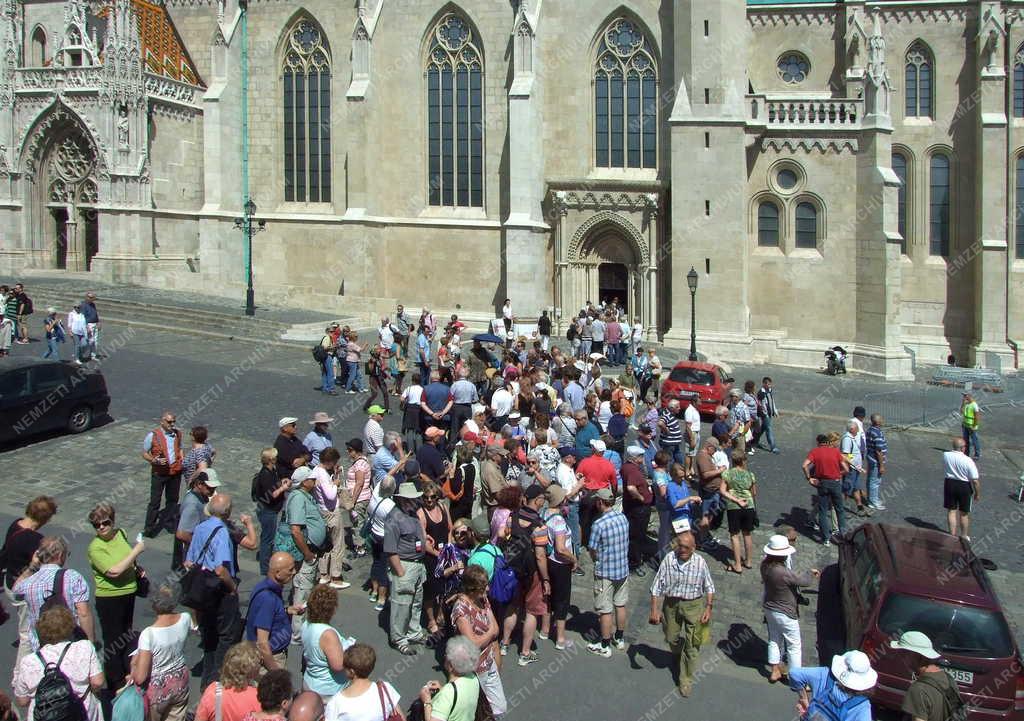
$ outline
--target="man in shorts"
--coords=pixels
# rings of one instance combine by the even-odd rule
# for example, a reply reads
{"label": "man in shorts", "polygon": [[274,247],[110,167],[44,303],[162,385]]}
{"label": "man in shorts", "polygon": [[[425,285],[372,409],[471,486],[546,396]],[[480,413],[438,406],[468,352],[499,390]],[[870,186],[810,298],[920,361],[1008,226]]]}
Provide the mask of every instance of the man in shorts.
{"label": "man in shorts", "polygon": [[[618,650],[625,650],[624,632],[626,623],[626,609],[629,593],[628,585],[629,571],[628,557],[629,541],[629,522],[622,513],[613,509],[614,496],[609,488],[602,488],[594,496],[594,503],[599,516],[594,522],[590,534],[588,547],[594,563],[594,588],[595,610],[600,620],[601,640],[588,644],[588,651],[604,658],[611,658],[613,645]],[[612,638],[612,616],[614,610],[616,634]]]}
{"label": "man in shorts", "polygon": [[696,457],[700,450],[701,418],[695,402],[690,402],[683,413],[685,449],[685,470],[688,478],[693,478],[696,472]]}
{"label": "man in shorts", "polygon": [[717,464],[714,457],[720,450],[720,443],[716,438],[711,437],[703,441],[703,446],[695,459],[696,471],[699,488],[699,494],[702,500],[701,508],[702,516],[698,525],[698,535],[702,536],[701,540],[704,547],[717,545],[717,541],[710,532],[711,528],[720,524],[721,518],[724,511],[724,504],[719,493],[722,483],[722,474],[728,467]]}
{"label": "man in shorts", "polygon": [[963,536],[966,540],[970,540],[969,534],[970,522],[969,516],[974,501],[980,500],[980,475],[975,462],[966,454],[967,444],[963,438],[953,438],[952,443],[952,450],[943,453],[944,472],[944,507],[947,511],[948,530],[950,534]]}

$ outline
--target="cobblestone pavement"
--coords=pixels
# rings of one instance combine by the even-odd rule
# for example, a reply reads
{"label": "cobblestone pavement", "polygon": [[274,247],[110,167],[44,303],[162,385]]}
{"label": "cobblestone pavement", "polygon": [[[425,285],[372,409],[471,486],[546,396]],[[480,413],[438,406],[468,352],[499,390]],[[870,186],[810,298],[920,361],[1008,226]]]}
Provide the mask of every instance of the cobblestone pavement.
{"label": "cobblestone pavement", "polygon": [[[262,348],[251,344],[203,340],[167,333],[133,332],[112,326],[104,330],[110,356],[101,362],[113,398],[110,422],[81,436],[49,436],[0,451],[4,482],[0,487],[0,523],[10,523],[30,497],[43,492],[57,495],[62,507],[50,530],[71,535],[74,568],[85,569],[84,549],[92,533],[84,518],[94,502],[110,498],[118,508],[118,522],[132,535],[141,528],[148,491],[148,471],[140,456],[142,438],[166,407],[177,412],[179,428],[204,423],[218,452],[216,466],[236,501],[236,514],[252,510],[247,491],[262,448],[274,441],[277,417],[290,414],[305,420],[321,409],[338,418],[333,435],[338,444],[362,431],[362,395],[323,396],[315,390],[314,367],[305,349]],[[575,578],[570,634],[575,646],[562,653],[540,640],[540,663],[521,669],[510,655],[502,672],[507,694],[513,701],[513,718],[607,719],[710,718],[791,719],[794,694],[766,682],[764,665],[766,634],[759,605],[761,586],[754,571],[735,576],[710,562],[718,590],[711,644],[701,654],[707,668],[691,699],[683,700],[674,692],[661,630],[646,624],[650,576],[632,579],[627,651],[607,660],[588,655],[582,635],[595,629],[590,579]],[[1008,497],[1016,490],[1021,457],[1018,451],[988,448],[983,466],[984,496],[972,518],[975,547],[998,566],[991,574],[1014,629],[1024,616],[1024,575],[1019,537],[1024,510]],[[804,529],[810,494],[799,467],[816,433],[838,427],[830,421],[784,416],[779,424],[781,455],[758,453],[751,462],[760,484],[759,513],[762,525],[755,532],[755,549],[766,543],[773,524],[786,521]],[[941,435],[892,432],[890,471],[883,487],[888,510],[876,515],[876,521],[943,525],[940,453],[948,444]],[[377,616],[359,588],[369,565],[357,559],[334,623],[344,632],[374,645],[379,654],[378,671],[393,680],[407,704],[423,682],[439,675],[433,656],[402,657],[387,647],[383,616]],[[819,546],[806,537],[798,541],[797,568],[824,567],[835,560],[837,551]],[[802,619],[805,663],[818,663],[817,600],[814,593]],[[158,575],[169,567],[170,535],[163,534],[149,543],[141,562]],[[254,556],[242,552],[243,601],[258,575]],[[806,407],[809,399],[790,394],[784,408]],[[142,628],[153,617],[141,603],[135,626]],[[14,348],[15,355],[41,352],[40,342]],[[0,663],[13,663],[14,650],[3,642]],[[294,649],[288,665],[297,673],[300,661]],[[2,633],[12,641],[15,629],[9,623]],[[399,425],[394,413],[384,423],[389,428]],[[750,368],[751,377],[759,378],[765,369]],[[200,658],[193,646],[190,659]]]}

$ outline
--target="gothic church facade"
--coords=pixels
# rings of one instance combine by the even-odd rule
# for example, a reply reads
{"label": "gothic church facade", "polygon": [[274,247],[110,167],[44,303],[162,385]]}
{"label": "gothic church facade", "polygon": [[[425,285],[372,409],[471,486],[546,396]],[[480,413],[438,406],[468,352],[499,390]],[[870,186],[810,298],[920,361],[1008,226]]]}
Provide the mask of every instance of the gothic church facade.
{"label": "gothic church facade", "polygon": [[690,333],[689,269],[697,271],[696,326],[700,352],[712,358],[817,366],[826,344],[851,348],[854,368],[885,378],[907,378],[916,364],[944,363],[947,356],[1007,371],[1015,368],[1024,325],[1024,3],[1017,0],[801,0],[302,0],[0,0],[0,272],[10,276],[34,268],[89,272],[100,278],[244,297],[248,248],[237,222],[249,197],[266,229],[254,236],[251,259],[258,300],[305,305],[371,321],[400,303],[487,318],[509,297],[518,316],[533,319],[546,308],[561,325],[587,301],[618,297],[654,340],[686,344]]}

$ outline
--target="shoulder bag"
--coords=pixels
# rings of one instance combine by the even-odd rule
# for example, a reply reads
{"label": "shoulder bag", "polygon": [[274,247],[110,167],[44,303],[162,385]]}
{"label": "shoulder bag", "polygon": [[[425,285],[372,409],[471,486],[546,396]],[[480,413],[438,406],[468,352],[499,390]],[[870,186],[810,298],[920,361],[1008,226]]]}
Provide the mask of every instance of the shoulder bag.
{"label": "shoulder bag", "polygon": [[[376,684],[381,707],[381,717],[382,721],[403,721],[403,717],[400,711],[396,707],[387,689],[382,681],[377,681]],[[390,706],[390,713],[387,711]]]}
{"label": "shoulder bag", "polygon": [[[137,588],[134,596],[141,598],[147,598],[150,592],[150,581],[146,573],[144,568],[135,562],[134,566],[136,574],[136,582]],[[126,543],[130,546],[125,532],[122,527],[119,532]]]}
{"label": "shoulder bag", "polygon": [[201,561],[214,537],[222,530],[224,526],[218,526],[207,539],[198,555],[198,562],[187,569],[180,582],[182,592],[181,603],[185,606],[198,609],[207,608],[218,600],[223,591],[223,585],[218,574],[202,567]]}

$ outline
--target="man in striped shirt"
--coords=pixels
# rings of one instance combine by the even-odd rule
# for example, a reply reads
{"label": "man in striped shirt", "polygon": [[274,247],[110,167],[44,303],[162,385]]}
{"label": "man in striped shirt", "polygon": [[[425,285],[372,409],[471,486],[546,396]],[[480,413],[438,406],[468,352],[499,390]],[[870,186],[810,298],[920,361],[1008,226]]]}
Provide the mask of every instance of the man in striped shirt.
{"label": "man in striped shirt", "polygon": [[673,462],[685,464],[685,455],[682,450],[683,432],[679,415],[681,405],[679,399],[673,399],[668,402],[667,406],[660,411],[658,420],[660,445],[662,450],[666,451],[671,457]]}
{"label": "man in striped shirt", "polygon": [[679,692],[685,698],[692,692],[692,678],[698,667],[699,652],[704,639],[704,632],[711,619],[715,588],[707,564],[702,556],[695,554],[696,543],[693,534],[688,531],[676,535],[674,552],[666,555],[659,567],[651,588],[651,608],[649,622],[653,625],[661,624],[678,670]]}
{"label": "man in striped shirt", "polygon": [[885,473],[885,467],[888,450],[887,442],[882,427],[884,420],[880,414],[871,414],[870,419],[871,426],[866,430],[866,441],[868,468],[868,506],[874,510],[886,510],[880,496],[880,488],[882,477]]}

